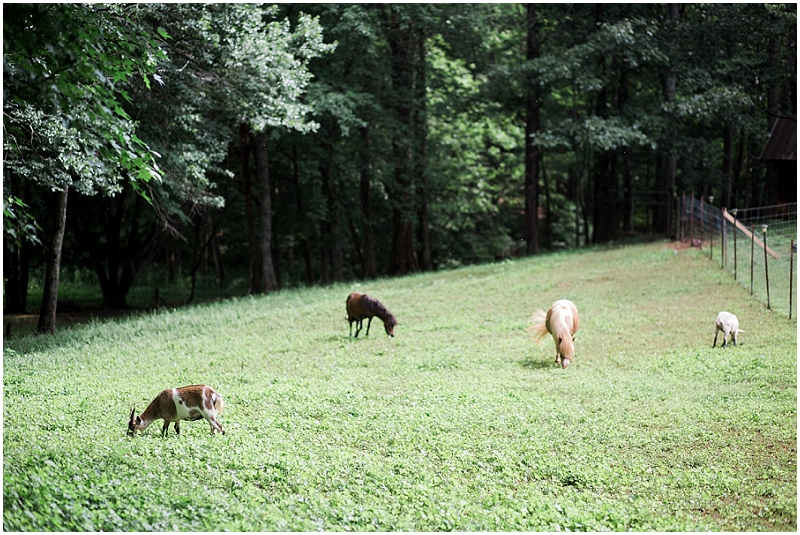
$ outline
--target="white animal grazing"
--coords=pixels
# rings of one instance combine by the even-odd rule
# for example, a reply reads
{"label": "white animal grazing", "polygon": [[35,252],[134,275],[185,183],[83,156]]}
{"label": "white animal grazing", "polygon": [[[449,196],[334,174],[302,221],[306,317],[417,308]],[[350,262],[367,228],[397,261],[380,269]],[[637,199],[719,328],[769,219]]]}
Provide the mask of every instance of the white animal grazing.
{"label": "white animal grazing", "polygon": [[180,420],[194,421],[204,418],[210,423],[212,436],[216,430],[226,434],[217,418],[224,411],[224,401],[221,395],[208,386],[202,385],[193,385],[179,388],[167,388],[160,393],[139,416],[135,416],[135,406],[131,411],[128,426],[128,436],[134,436],[137,431],[144,431],[154,420],[163,419],[162,436],[166,436],[170,423],[174,422],[175,433],[180,434]]}
{"label": "white animal grazing", "polygon": [[527,330],[532,333],[537,344],[547,332],[551,334],[555,342],[557,354],[555,362],[561,364],[562,368],[566,368],[574,358],[574,336],[580,325],[577,308],[573,302],[565,299],[555,301],[546,314],[542,309],[534,312],[531,318],[532,324]]}
{"label": "white animal grazing", "polygon": [[716,347],[717,337],[721,330],[725,336],[721,347],[726,347],[730,335],[733,334],[733,343],[736,347],[738,340],[738,333],[745,331],[739,329],[739,323],[738,318],[733,314],[722,310],[717,316],[716,321],[716,326],[714,342],[712,347]]}

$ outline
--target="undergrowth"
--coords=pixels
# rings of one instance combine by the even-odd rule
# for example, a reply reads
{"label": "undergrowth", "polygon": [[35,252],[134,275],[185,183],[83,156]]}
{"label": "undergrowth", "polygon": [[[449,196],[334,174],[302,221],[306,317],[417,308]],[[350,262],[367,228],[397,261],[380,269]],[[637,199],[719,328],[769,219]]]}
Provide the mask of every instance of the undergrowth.
{"label": "undergrowth", "polygon": [[[559,254],[394,279],[288,291],[71,327],[51,336],[14,337],[4,343],[4,530],[249,531],[382,531],[739,530],[796,531],[796,323],[768,310],[696,251],[677,252],[662,242],[615,249]],[[164,387],[206,383],[226,397],[225,435],[212,437],[204,421],[183,424],[181,436],[160,437],[160,422],[133,440],[124,435],[131,404],[142,410]],[[555,365],[553,341],[546,337],[538,348],[525,332],[530,314],[562,297],[574,300],[581,316],[574,363],[564,370]],[[344,299],[353,290],[370,292],[399,318],[395,339],[387,337],[376,318],[367,337],[349,338]],[[738,315],[742,330],[739,347],[712,348],[715,315],[723,309]]]}

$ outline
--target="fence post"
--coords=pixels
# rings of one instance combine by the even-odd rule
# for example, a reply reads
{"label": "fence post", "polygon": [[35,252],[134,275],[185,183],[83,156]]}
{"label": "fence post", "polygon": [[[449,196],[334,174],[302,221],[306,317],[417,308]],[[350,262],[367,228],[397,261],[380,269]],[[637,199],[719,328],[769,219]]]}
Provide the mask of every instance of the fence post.
{"label": "fence post", "polygon": [[764,247],[765,269],[765,277],[767,297],[767,305],[768,311],[770,308],[770,302],[769,281],[768,272],[767,249],[767,231],[768,225],[762,224],[761,226],[764,238]]}
{"label": "fence post", "polygon": [[789,290],[789,319],[791,320],[792,316],[793,294],[793,261],[795,244],[794,243],[794,239],[791,239],[790,248],[790,267]]}
{"label": "fence post", "polygon": [[727,254],[727,223],[726,219],[723,214],[721,218],[721,223],[722,227],[721,234],[721,266],[724,271]]}
{"label": "fence post", "polygon": [[755,234],[754,236],[755,229],[754,225],[751,225],[751,255],[750,278],[750,294],[753,295],[753,282],[754,260],[754,240]]}
{"label": "fence post", "polygon": [[702,242],[705,237],[705,205],[702,196],[699,198],[700,206],[700,249],[702,252]]}
{"label": "fence post", "polygon": [[709,214],[710,234],[709,232],[710,244],[710,260],[714,261],[713,260],[713,241],[714,221],[714,217],[713,206],[714,196],[712,195],[708,197],[709,203],[711,208]]}
{"label": "fence post", "polygon": [[734,208],[731,212],[734,218],[734,226],[733,230],[734,244],[734,276],[735,280],[738,280],[737,277],[737,228],[736,223],[737,219],[738,209]]}
{"label": "fence post", "polygon": [[682,191],[681,201],[680,206],[681,210],[679,214],[680,216],[679,220],[680,222],[680,241],[683,242],[685,238],[685,232],[686,210],[686,202],[685,191]]}

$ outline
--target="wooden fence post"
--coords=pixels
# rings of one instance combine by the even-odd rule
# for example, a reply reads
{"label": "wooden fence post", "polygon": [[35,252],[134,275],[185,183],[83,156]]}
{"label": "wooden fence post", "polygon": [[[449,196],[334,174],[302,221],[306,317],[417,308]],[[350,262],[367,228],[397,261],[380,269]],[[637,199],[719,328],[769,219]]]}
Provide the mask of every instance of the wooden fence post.
{"label": "wooden fence post", "polygon": [[789,319],[791,320],[792,316],[793,294],[793,269],[794,247],[794,239],[791,239],[790,248],[790,260],[789,297]]}
{"label": "wooden fence post", "polygon": [[714,217],[713,206],[714,196],[712,195],[708,197],[710,207],[711,207],[709,214],[709,220],[710,230],[709,234],[710,246],[709,253],[710,251],[710,260],[714,261],[713,260],[713,243],[714,221]]}
{"label": "wooden fence post", "polygon": [[738,213],[738,209],[734,208],[731,212],[734,218],[733,236],[734,240],[734,277],[737,281],[737,249],[736,218]]}
{"label": "wooden fence post", "polygon": [[761,226],[764,238],[764,244],[765,272],[765,276],[767,299],[767,305],[768,311],[770,308],[770,300],[769,283],[767,253],[767,246],[766,248],[767,240],[767,231],[768,225],[762,224]]}
{"label": "wooden fence post", "polygon": [[721,267],[724,271],[726,259],[727,253],[727,226],[726,221],[723,216],[721,219],[722,228],[721,233]]}
{"label": "wooden fence post", "polygon": [[754,246],[755,234],[754,236],[755,229],[754,225],[751,225],[751,255],[750,278],[750,294],[753,295],[753,282],[754,260]]}

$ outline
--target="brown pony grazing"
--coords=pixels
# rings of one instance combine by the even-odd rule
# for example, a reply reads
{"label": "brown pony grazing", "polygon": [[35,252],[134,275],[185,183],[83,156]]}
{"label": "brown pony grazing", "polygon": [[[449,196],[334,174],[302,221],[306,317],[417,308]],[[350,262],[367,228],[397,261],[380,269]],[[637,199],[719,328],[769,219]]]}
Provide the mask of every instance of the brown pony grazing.
{"label": "brown pony grazing", "polygon": [[531,319],[532,324],[527,330],[532,333],[537,344],[541,341],[542,337],[548,332],[552,335],[556,346],[557,355],[555,362],[561,364],[562,368],[566,368],[574,358],[574,335],[579,327],[579,318],[577,308],[571,300],[562,299],[555,302],[546,314],[541,310],[535,311]]}
{"label": "brown pony grazing", "polygon": [[365,336],[368,336],[371,321],[374,316],[378,317],[383,321],[386,333],[392,338],[394,335],[393,328],[397,325],[397,321],[394,315],[389,312],[382,303],[367,294],[362,294],[354,292],[348,296],[346,303],[346,308],[350,325],[350,334],[352,337],[352,325],[355,320],[356,324],[356,330],[355,337],[357,337],[362,327],[363,319],[369,318],[367,329]]}

